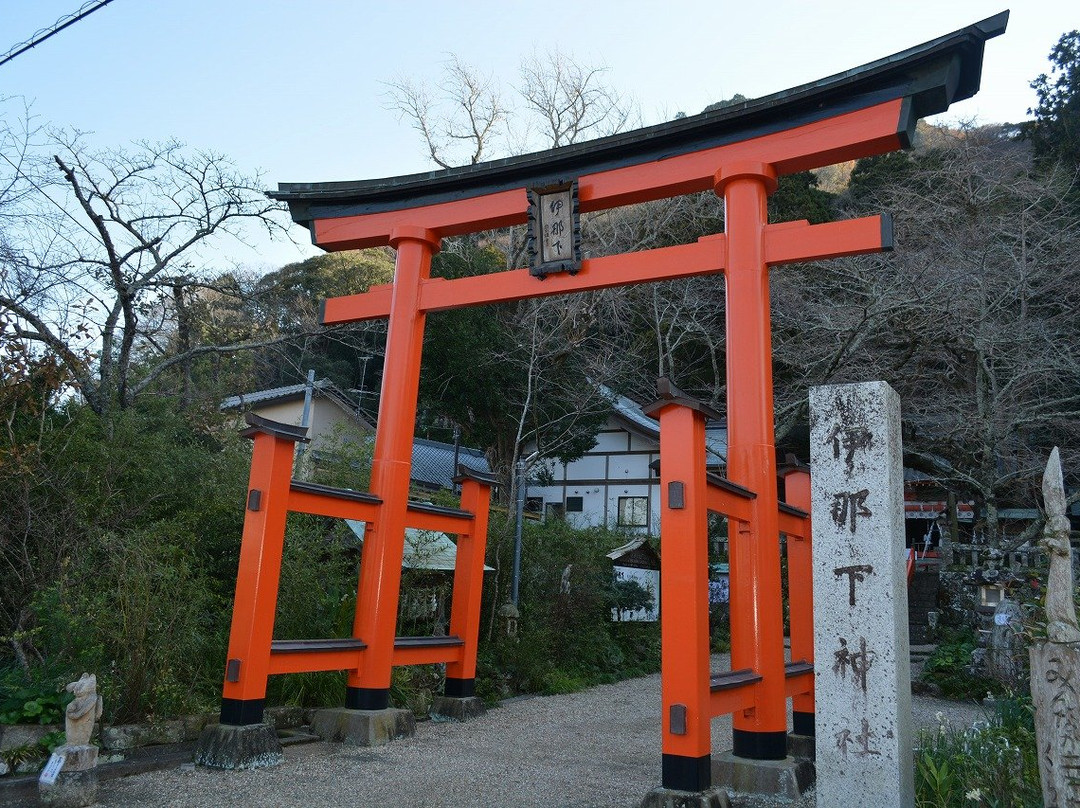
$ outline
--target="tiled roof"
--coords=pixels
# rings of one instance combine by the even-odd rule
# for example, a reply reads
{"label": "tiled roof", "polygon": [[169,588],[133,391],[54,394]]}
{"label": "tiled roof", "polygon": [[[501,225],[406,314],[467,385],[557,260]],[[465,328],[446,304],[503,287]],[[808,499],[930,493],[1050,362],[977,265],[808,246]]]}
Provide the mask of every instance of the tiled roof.
{"label": "tiled roof", "polygon": [[[641,405],[627,397],[616,393],[604,385],[598,385],[601,392],[609,401],[616,415],[648,436],[659,440],[659,426],[657,421],[644,413]],[[706,451],[713,456],[712,460],[726,465],[727,445],[727,429],[725,424],[712,422],[706,426]]]}
{"label": "tiled roof", "polygon": [[[433,487],[453,489],[453,477],[457,475],[454,463],[454,445],[425,439],[415,439],[413,444],[411,477],[415,482]],[[458,463],[476,471],[490,473],[491,469],[485,454],[479,450],[463,446],[458,448]]]}
{"label": "tiled roof", "polygon": [[[285,386],[232,396],[223,400],[219,406],[219,410],[243,409],[255,406],[266,406],[300,399],[305,395],[306,383]],[[322,379],[314,382],[312,386],[314,396],[319,396],[335,403],[343,410],[354,416],[364,425],[371,429],[371,424],[360,414],[356,403],[346,394],[328,379]]]}

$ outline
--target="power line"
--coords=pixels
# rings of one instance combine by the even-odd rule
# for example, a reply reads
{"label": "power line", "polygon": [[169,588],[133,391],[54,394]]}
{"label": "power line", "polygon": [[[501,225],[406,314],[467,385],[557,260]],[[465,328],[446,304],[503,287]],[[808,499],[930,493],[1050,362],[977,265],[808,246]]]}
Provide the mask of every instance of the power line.
{"label": "power line", "polygon": [[51,27],[40,30],[31,36],[27,41],[17,44],[0,58],[0,66],[48,39],[68,27],[79,21],[112,2],[112,0],[90,0],[76,11],[57,20]]}

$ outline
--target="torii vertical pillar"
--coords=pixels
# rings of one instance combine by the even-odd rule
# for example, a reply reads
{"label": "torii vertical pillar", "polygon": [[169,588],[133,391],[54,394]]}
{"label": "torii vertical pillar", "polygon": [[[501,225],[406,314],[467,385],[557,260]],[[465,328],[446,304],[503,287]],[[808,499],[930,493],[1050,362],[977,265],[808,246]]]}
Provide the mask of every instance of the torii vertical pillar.
{"label": "torii vertical pillar", "polygon": [[418,305],[422,284],[430,275],[431,260],[441,244],[436,233],[420,227],[399,226],[391,234],[390,243],[397,251],[393,296],[391,301],[385,359],[385,366],[394,370],[383,375],[370,490],[381,500],[376,521],[368,526],[361,562],[353,636],[365,640],[367,648],[362,669],[349,675],[346,693],[346,708],[378,711],[389,707],[389,692],[395,640],[410,479],[411,463],[425,320],[426,314]]}
{"label": "torii vertical pillar", "polygon": [[778,520],[777,470],[775,456],[769,286],[764,233],[767,222],[767,198],[777,187],[777,172],[768,164],[745,161],[727,164],[716,173],[715,188],[725,201],[725,231],[727,236],[726,291],[728,410],[728,479],[755,492],[750,523],[740,523],[730,538],[732,669],[750,668],[763,676],[755,706],[733,715],[733,752],[737,757],[776,761],[786,756],[786,714],[781,573]]}

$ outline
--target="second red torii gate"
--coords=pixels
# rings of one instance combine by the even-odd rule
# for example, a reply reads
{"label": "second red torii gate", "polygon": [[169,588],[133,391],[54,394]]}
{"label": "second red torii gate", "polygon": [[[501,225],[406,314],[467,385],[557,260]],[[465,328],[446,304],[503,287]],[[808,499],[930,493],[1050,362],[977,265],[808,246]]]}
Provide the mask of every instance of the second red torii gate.
{"label": "second red torii gate", "polygon": [[[767,223],[767,198],[783,175],[906,147],[919,117],[940,112],[978,90],[984,42],[1003,31],[1008,12],[931,42],[825,80],[734,107],[544,153],[427,174],[355,183],[282,184],[274,197],[288,201],[294,219],[309,226],[315,243],[328,251],[390,245],[398,250],[394,284],[324,302],[323,321],[327,325],[379,318],[390,320],[370,493],[376,499],[362,557],[354,635],[365,643],[363,666],[349,675],[346,707],[378,711],[388,705],[423,334],[427,312],[658,280],[722,273],[727,283],[728,479],[751,493],[732,553],[733,635],[741,638],[732,663],[752,670],[754,679],[741,688],[734,720],[734,754],[750,759],[776,759],[786,755],[786,675],[783,646],[779,547],[780,519],[775,458],[768,272],[774,265],[879,251],[892,247],[891,223],[886,215],[812,226],[805,222]],[[582,213],[711,189],[725,199],[725,232],[688,244],[628,254],[584,259],[577,273],[535,278],[525,269],[451,280],[430,277],[431,260],[443,238],[526,223],[528,189],[576,179]],[[664,787],[697,792],[709,787],[708,750],[700,740],[688,743],[664,715]],[[472,681],[448,681],[448,694],[471,695]],[[666,501],[661,524],[679,521]],[[802,703],[803,725],[813,724]],[[665,672],[671,661],[665,644]],[[701,713],[686,720],[709,720]]]}

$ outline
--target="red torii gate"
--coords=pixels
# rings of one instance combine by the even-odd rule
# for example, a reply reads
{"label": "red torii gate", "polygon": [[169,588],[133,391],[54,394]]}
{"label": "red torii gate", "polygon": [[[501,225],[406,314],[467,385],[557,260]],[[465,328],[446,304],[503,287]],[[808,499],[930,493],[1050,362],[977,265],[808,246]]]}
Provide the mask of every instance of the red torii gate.
{"label": "red torii gate", "polygon": [[[751,759],[777,759],[786,756],[786,697],[795,694],[795,730],[813,734],[812,673],[784,666],[779,534],[797,537],[807,577],[791,632],[799,663],[810,665],[809,539],[805,514],[778,502],[774,436],[768,272],[771,266],[891,249],[893,232],[887,215],[811,226],[806,221],[768,224],[766,204],[779,176],[908,146],[917,121],[978,90],[984,42],[1004,31],[1008,11],[949,35],[828,79],[740,105],[557,150],[437,172],[364,182],[282,184],[274,197],[288,202],[294,219],[310,228],[315,244],[330,251],[390,245],[397,250],[395,281],[362,294],[325,300],[322,319],[327,325],[388,317],[389,327],[370,493],[356,496],[368,521],[351,646],[326,660],[327,649],[296,647],[289,670],[314,670],[331,663],[349,671],[346,707],[376,711],[387,707],[392,664],[412,664],[394,646],[405,526],[412,524],[407,497],[424,325],[428,312],[673,278],[723,273],[727,288],[728,482],[706,479],[700,444],[705,411],[669,386],[654,409],[661,421],[662,535],[666,580],[695,593],[672,601],[663,594],[663,786],[697,792],[711,786],[709,718],[733,711],[735,755]],[[690,244],[582,260],[579,272],[535,278],[525,269],[451,280],[430,277],[431,260],[444,238],[526,223],[530,189],[576,179],[581,213],[713,189],[725,200],[725,231]],[[245,595],[276,574],[257,559],[239,575],[222,712],[223,724],[246,725],[260,720],[267,664],[244,665],[245,648],[269,653],[266,608]],[[709,508],[732,514],[731,585],[733,673],[722,688],[709,687],[704,514]],[[448,673],[447,696],[472,696],[478,611],[470,607],[457,627],[471,654],[458,655]],[[454,592],[479,592],[481,561],[457,567]],[[791,504],[808,511],[808,480],[796,473],[787,483]],[[486,497],[473,496],[471,513],[463,506],[461,520],[478,519]],[[273,437],[277,426],[255,425],[255,433]]]}

